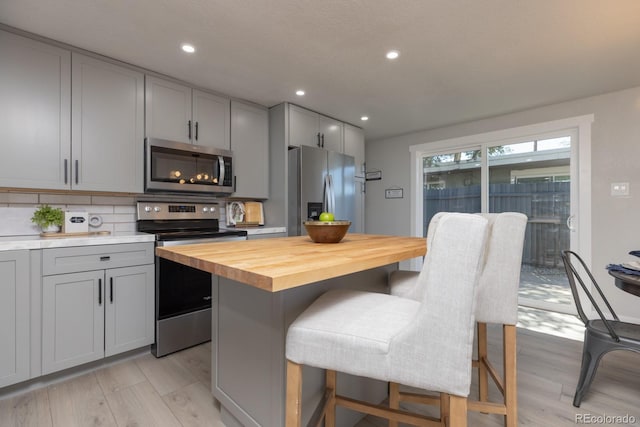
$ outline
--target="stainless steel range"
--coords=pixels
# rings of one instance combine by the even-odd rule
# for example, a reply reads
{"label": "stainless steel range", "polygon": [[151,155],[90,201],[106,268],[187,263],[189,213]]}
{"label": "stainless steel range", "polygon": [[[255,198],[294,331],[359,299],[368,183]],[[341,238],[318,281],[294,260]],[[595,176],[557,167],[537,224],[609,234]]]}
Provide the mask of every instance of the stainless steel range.
{"label": "stainless steel range", "polygon": [[[156,257],[155,327],[155,343],[152,347],[153,354],[158,357],[211,340],[211,274],[161,258]],[[219,216],[220,206],[216,203],[192,203],[154,202],[138,202],[137,207],[138,220],[137,225],[138,231],[156,234],[156,246],[167,246],[208,243],[235,240],[247,240],[247,231],[219,229]]]}

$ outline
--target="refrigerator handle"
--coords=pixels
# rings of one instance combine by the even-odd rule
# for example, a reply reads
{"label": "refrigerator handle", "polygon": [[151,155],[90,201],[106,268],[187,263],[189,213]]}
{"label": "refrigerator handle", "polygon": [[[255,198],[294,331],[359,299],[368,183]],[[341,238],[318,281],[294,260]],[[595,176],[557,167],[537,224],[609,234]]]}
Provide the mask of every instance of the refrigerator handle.
{"label": "refrigerator handle", "polygon": [[333,192],[332,182],[331,175],[327,174],[324,179],[323,204],[323,211],[327,212],[334,213],[335,202],[335,198]]}
{"label": "refrigerator handle", "polygon": [[326,212],[328,212],[329,206],[328,207],[329,203],[328,201],[329,197],[329,192],[328,175],[324,175],[323,196],[323,203],[322,210]]}
{"label": "refrigerator handle", "polygon": [[333,187],[333,183],[331,174],[327,174],[327,178],[326,176],[328,187],[328,212],[336,214],[335,213],[335,195]]}

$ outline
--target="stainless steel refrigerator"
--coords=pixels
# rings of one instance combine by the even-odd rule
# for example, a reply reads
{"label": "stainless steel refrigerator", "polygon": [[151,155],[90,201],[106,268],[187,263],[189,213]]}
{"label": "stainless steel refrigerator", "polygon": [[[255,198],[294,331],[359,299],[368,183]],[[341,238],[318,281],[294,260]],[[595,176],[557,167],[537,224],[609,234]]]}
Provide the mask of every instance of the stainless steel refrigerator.
{"label": "stainless steel refrigerator", "polygon": [[355,229],[356,220],[355,213],[355,162],[352,156],[309,146],[292,147],[288,152],[288,235],[293,236],[306,234],[302,221],[310,219],[317,219],[321,212],[325,211],[334,213],[336,220],[348,220],[352,222],[350,230]]}

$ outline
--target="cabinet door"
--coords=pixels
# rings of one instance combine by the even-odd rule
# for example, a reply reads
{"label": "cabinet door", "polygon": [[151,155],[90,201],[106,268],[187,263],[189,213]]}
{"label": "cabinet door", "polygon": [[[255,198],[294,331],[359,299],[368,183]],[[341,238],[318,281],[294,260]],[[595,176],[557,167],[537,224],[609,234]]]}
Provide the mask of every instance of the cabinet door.
{"label": "cabinet door", "polygon": [[49,276],[43,277],[43,286],[42,303],[43,307],[42,322],[42,373],[47,374],[99,359],[104,357],[104,270]]}
{"label": "cabinet door", "polygon": [[364,225],[365,217],[364,213],[365,209],[365,142],[363,130],[345,123],[344,128],[344,153],[354,157],[355,161],[355,191],[356,197],[355,216],[357,220],[352,228],[351,232],[363,233],[365,229]]}
{"label": "cabinet door", "polygon": [[319,115],[319,131],[321,135],[321,145],[324,149],[341,153],[343,150],[343,123],[337,120],[325,116]]}
{"label": "cabinet door", "polygon": [[140,266],[112,269],[106,271],[105,306],[105,356],[109,356],[152,344],[154,340],[154,265],[144,265]]}
{"label": "cabinet door", "polygon": [[319,133],[318,114],[312,111],[290,104],[289,107],[289,146],[299,146],[303,145],[319,147],[320,140]]}
{"label": "cabinet door", "polygon": [[72,152],[73,158],[72,189],[85,190],[143,193],[143,173],[144,75],[136,71],[74,53],[72,57]]}
{"label": "cabinet door", "polygon": [[0,337],[2,337],[2,345],[0,345],[0,388],[12,384],[28,379],[30,354],[29,349],[29,303],[29,252],[25,250],[0,252],[0,297]]}
{"label": "cabinet door", "polygon": [[168,81],[146,75],[145,84],[145,115],[146,121],[145,136],[187,143],[191,143],[191,115],[192,111],[191,88]]}
{"label": "cabinet door", "polygon": [[231,104],[231,121],[232,131],[231,148],[234,153],[234,174],[236,178],[236,190],[233,196],[246,198],[267,199],[269,195],[269,137],[268,110],[234,101]]}
{"label": "cabinet door", "polygon": [[0,139],[3,153],[0,157],[0,181],[3,187],[38,188],[45,189],[69,189],[68,169],[70,160],[70,92],[70,52],[59,48],[6,32],[0,30]]}
{"label": "cabinet door", "polygon": [[224,149],[228,150],[230,147],[230,100],[219,96],[197,90],[193,90],[193,128],[192,141],[194,144]]}

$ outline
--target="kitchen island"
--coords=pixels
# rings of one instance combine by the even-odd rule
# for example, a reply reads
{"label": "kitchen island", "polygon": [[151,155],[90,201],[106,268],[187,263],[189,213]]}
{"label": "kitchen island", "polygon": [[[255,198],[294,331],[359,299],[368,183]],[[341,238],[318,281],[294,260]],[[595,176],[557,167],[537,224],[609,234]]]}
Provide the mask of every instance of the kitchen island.
{"label": "kitchen island", "polygon": [[[158,256],[212,273],[212,306],[213,310],[212,339],[212,393],[220,401],[223,420],[226,426],[284,426],[286,375],[285,342],[287,329],[293,320],[320,295],[330,289],[341,287],[387,292],[387,274],[396,268],[399,261],[424,256],[427,242],[423,238],[356,234],[348,234],[339,244],[315,244],[306,236],[155,248]],[[382,401],[387,395],[386,383],[341,374],[338,387],[346,394],[375,401]],[[322,395],[324,378],[321,370],[305,366],[303,390],[303,421],[306,422]],[[339,408],[338,426],[352,426],[362,415]]]}

